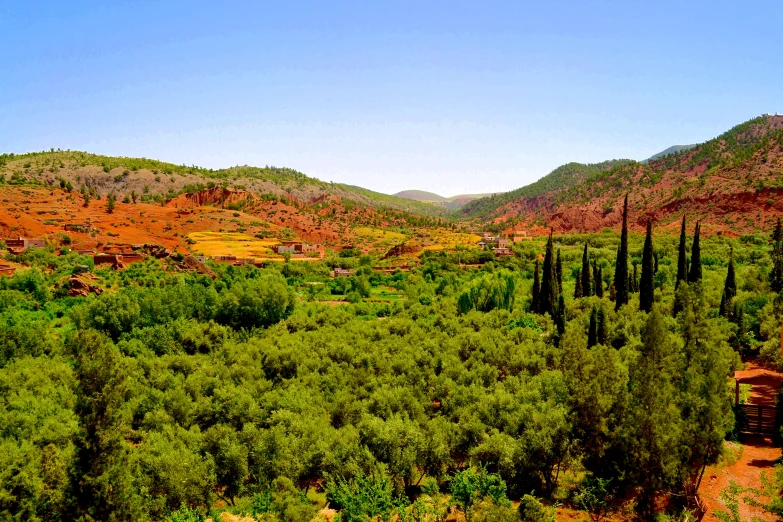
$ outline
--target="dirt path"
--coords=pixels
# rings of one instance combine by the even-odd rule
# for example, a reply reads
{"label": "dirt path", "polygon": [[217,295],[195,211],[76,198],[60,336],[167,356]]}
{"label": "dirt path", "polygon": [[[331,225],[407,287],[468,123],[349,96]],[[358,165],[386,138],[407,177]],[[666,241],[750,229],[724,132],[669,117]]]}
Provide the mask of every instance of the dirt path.
{"label": "dirt path", "polygon": [[[713,513],[714,509],[725,510],[725,506],[720,497],[720,492],[729,485],[732,480],[744,487],[760,488],[761,484],[761,473],[765,472],[770,476],[776,459],[781,456],[781,448],[775,445],[770,437],[758,435],[744,437],[742,443],[742,453],[736,463],[724,467],[708,466],[698,494],[708,510],[703,521],[717,521],[718,519]],[[751,394],[748,404],[774,405],[776,397],[783,381],[783,375],[749,362],[745,370],[736,372],[736,377],[741,378],[743,382],[752,384]],[[778,518],[743,504],[740,509],[742,520],[751,520],[753,516],[772,522]]]}

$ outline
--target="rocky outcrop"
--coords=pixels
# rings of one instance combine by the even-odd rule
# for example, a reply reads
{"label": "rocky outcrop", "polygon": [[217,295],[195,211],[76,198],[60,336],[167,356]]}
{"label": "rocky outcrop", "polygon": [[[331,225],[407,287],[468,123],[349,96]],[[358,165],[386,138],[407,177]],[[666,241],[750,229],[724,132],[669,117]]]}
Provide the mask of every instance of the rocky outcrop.
{"label": "rocky outcrop", "polygon": [[104,290],[87,282],[83,279],[76,275],[72,275],[68,281],[69,290],[68,291],[68,295],[72,297],[86,297],[92,293],[100,295]]}

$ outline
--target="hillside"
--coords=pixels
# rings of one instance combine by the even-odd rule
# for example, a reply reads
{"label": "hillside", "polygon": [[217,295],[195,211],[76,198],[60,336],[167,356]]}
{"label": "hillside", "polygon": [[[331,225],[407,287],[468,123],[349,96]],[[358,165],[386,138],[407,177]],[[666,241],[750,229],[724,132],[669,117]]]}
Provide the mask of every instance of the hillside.
{"label": "hillside", "polygon": [[689,145],[675,145],[668,148],[660,152],[653,155],[647,159],[642,161],[641,163],[648,163],[653,160],[683,151],[691,149],[697,146],[697,144],[693,144]]}
{"label": "hillside", "polygon": [[447,198],[434,193],[420,190],[404,190],[393,195],[393,196],[417,201],[438,202],[445,201]]}
{"label": "hillside", "polygon": [[482,218],[491,216],[497,209],[520,199],[533,200],[541,196],[555,194],[583,182],[588,179],[620,165],[632,163],[632,160],[619,159],[593,164],[569,163],[558,168],[532,184],[509,192],[497,194],[470,202],[462,210],[462,214],[467,217],[477,217]]}
{"label": "hillside", "polygon": [[646,164],[625,161],[606,164],[603,169],[576,169],[565,166],[560,169],[577,171],[580,175],[554,175],[559,169],[535,184],[486,200],[471,203],[462,210],[466,217],[488,220],[504,226],[540,227],[543,231],[553,226],[557,231],[596,231],[619,224],[621,200],[628,193],[633,219],[632,226],[641,229],[647,219],[675,227],[684,213],[692,220],[700,219],[705,223],[704,231],[737,234],[769,226],[772,221],[783,215],[783,200],[779,197],[783,186],[783,117],[764,115],[739,125],[716,138],[694,147],[655,159]]}
{"label": "hillside", "polygon": [[446,214],[443,209],[417,201],[388,195],[344,184],[324,182],[290,168],[238,166],[222,169],[209,169],[193,166],[179,165],[145,158],[111,157],[76,151],[51,150],[47,152],[0,155],[0,175],[11,184],[35,184],[47,186],[71,185],[76,191],[84,187],[101,195],[114,193],[121,197],[135,193],[145,202],[158,202],[170,199],[184,193],[191,193],[214,186],[228,186],[249,191],[270,198],[282,198],[308,205],[330,200],[336,203],[345,201],[352,205],[357,204],[379,209],[390,209],[430,216]]}
{"label": "hillside", "polygon": [[457,211],[461,209],[466,205],[472,201],[492,196],[496,193],[470,194],[464,194],[448,197],[444,197],[434,193],[420,190],[406,190],[395,194],[394,196],[427,203],[444,208],[450,211]]}

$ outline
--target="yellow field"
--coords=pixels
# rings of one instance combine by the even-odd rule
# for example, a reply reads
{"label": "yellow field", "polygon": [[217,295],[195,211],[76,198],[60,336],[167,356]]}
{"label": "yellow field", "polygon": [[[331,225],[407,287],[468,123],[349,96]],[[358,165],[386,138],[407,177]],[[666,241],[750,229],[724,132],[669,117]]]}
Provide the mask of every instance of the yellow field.
{"label": "yellow field", "polygon": [[444,249],[448,250],[453,249],[457,246],[477,246],[477,243],[481,240],[480,236],[473,234],[469,234],[439,230],[435,230],[430,235],[430,239],[434,244],[425,247],[426,250],[440,250]]}
{"label": "yellow field", "polygon": [[259,239],[248,234],[204,231],[191,233],[186,237],[195,242],[191,247],[193,251],[209,256],[226,255],[233,255],[240,258],[260,258],[275,259],[280,258],[269,247],[280,242],[274,238]]}
{"label": "yellow field", "polygon": [[368,227],[357,227],[353,229],[354,234],[363,239],[376,240],[374,241],[383,240],[387,240],[400,241],[405,239],[405,235],[397,232],[387,231],[380,229]]}

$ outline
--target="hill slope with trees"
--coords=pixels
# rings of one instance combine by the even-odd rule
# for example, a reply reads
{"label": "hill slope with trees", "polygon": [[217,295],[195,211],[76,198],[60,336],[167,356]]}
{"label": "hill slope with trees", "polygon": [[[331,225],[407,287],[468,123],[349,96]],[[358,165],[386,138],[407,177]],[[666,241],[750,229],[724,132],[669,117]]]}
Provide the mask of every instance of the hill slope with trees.
{"label": "hill slope with trees", "polygon": [[[641,232],[648,220],[674,228],[684,213],[701,220],[708,232],[724,231],[736,234],[770,226],[783,212],[783,201],[778,195],[783,188],[783,116],[764,115],[739,125],[716,138],[694,147],[661,157],[645,164],[629,161],[600,164],[604,168],[562,167],[533,185],[467,205],[462,212],[464,217],[493,222],[501,226],[554,228],[560,232],[573,231],[591,232],[620,224],[622,198],[629,192],[631,208],[635,217],[630,226]],[[576,171],[578,175],[568,175],[568,171]]]}

